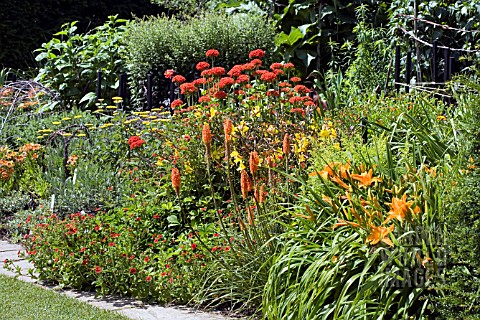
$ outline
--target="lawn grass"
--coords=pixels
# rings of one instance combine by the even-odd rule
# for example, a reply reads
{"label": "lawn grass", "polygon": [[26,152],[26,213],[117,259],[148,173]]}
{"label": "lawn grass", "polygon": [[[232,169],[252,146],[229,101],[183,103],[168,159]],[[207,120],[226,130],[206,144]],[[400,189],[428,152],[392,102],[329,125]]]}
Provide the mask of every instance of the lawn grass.
{"label": "lawn grass", "polygon": [[56,292],[6,276],[0,274],[0,319],[10,320],[39,319],[45,320],[52,319],[58,320],[65,319],[71,320],[78,319],[113,320],[114,319],[125,320],[129,318],[111,311],[103,310]]}

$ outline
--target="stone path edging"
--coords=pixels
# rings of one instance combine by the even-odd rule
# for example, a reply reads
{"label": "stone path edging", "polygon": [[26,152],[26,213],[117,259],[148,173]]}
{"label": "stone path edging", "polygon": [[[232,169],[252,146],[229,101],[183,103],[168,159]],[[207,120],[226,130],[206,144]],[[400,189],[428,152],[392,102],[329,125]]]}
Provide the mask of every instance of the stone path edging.
{"label": "stone path edging", "polygon": [[[217,312],[206,312],[184,307],[165,307],[146,304],[140,301],[128,298],[111,296],[103,298],[96,298],[94,293],[71,290],[57,290],[61,293],[100,308],[114,311],[122,314],[132,319],[143,320],[226,320],[240,319],[226,316]],[[14,266],[21,268],[22,275],[18,277],[19,280],[40,285],[36,280],[28,276],[28,270],[34,266],[25,259],[18,258],[18,251],[24,249],[19,245],[0,240],[0,274],[11,276],[15,276],[17,274],[3,268],[3,261],[7,259],[14,262]],[[42,286],[49,289],[55,288]]]}

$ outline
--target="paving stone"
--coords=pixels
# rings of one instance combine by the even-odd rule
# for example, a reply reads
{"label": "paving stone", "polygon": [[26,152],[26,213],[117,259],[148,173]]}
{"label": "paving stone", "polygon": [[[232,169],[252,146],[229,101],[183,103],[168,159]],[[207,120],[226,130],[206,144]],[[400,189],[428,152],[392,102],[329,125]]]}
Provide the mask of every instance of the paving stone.
{"label": "paving stone", "polygon": [[5,241],[0,241],[0,252],[13,251],[17,252],[19,250],[23,250],[23,247],[20,245],[16,244],[12,244]]}

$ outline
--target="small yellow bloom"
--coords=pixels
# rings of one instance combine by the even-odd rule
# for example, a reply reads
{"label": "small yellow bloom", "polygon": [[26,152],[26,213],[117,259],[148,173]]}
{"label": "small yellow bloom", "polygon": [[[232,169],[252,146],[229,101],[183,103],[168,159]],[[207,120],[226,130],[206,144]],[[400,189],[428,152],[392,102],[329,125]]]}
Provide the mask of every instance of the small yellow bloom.
{"label": "small yellow bloom", "polygon": [[76,136],[80,137],[86,137],[86,134],[85,133],[81,133]]}
{"label": "small yellow bloom", "polygon": [[76,119],[81,118],[84,116],[82,115],[75,115],[74,118]]}
{"label": "small yellow bloom", "polygon": [[67,137],[72,135],[72,133],[62,133],[62,136]]}
{"label": "small yellow bloom", "polygon": [[110,106],[106,106],[106,109],[117,109],[117,107],[112,105],[108,105]]}
{"label": "small yellow bloom", "polygon": [[57,125],[61,124],[61,121],[56,121],[52,122],[53,125]]}
{"label": "small yellow bloom", "polygon": [[437,116],[437,121],[445,121],[446,119],[446,117],[442,115],[438,115],[440,116]]}
{"label": "small yellow bloom", "polygon": [[71,118],[69,117],[65,117],[60,120],[65,121],[71,120]]}

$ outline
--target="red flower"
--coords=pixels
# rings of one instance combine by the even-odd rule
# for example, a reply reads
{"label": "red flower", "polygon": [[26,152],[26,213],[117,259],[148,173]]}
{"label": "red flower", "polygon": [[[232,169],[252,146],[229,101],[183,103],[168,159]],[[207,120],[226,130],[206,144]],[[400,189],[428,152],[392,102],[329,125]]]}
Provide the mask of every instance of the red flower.
{"label": "red flower", "polygon": [[249,57],[250,59],[257,58],[263,58],[265,55],[265,51],[261,50],[262,49],[257,49],[255,50],[254,50],[249,53]]}
{"label": "red flower", "polygon": [[210,64],[207,62],[203,61],[198,63],[197,62],[196,68],[198,71],[202,71],[206,69],[210,68]]}
{"label": "red flower", "polygon": [[270,69],[272,70],[281,69],[285,66],[281,63],[274,63],[272,65],[271,63]]}
{"label": "red flower", "polygon": [[164,74],[165,78],[169,79],[172,78],[173,74],[174,76],[175,71],[171,69],[169,69],[165,71]]}
{"label": "red flower", "polygon": [[141,146],[146,143],[144,140],[137,136],[133,136],[128,139],[128,143],[130,147],[130,150],[132,150]]}
{"label": "red flower", "polygon": [[247,63],[243,65],[243,70],[246,71],[244,70],[248,71],[253,70],[255,69],[255,65],[254,64],[250,62],[251,63]]}
{"label": "red flower", "polygon": [[219,56],[219,51],[215,49],[209,49],[208,51],[207,49],[206,56],[207,57],[215,57]]}
{"label": "red flower", "polygon": [[266,72],[261,75],[260,80],[268,82],[272,82],[276,80],[276,74],[272,72]]}
{"label": "red flower", "polygon": [[219,91],[215,92],[213,96],[215,97],[213,98],[220,99],[226,99],[228,95],[226,92],[222,91]]}
{"label": "red flower", "polygon": [[231,86],[235,84],[235,82],[233,78],[228,77],[224,77],[220,79],[219,84],[219,88],[223,89],[223,88]]}
{"label": "red flower", "polygon": [[228,73],[229,76],[233,77],[237,77],[242,73],[243,69],[243,65],[236,65],[232,67],[232,68]]}
{"label": "red flower", "polygon": [[290,63],[285,63],[283,67],[285,68],[283,69],[292,69],[294,68],[294,64],[289,62]]}
{"label": "red flower", "polygon": [[248,75],[242,74],[237,77],[236,83],[246,83],[250,81],[250,77]]}
{"label": "red flower", "polygon": [[149,257],[145,257],[144,259],[145,260],[143,261],[148,263],[150,260],[150,258]]}
{"label": "red flower", "polygon": [[217,76],[222,76],[226,74],[224,73],[226,73],[224,68],[222,67],[215,67],[211,69],[210,70],[212,75]]}
{"label": "red flower", "polygon": [[172,78],[172,82],[180,84],[186,81],[185,77],[184,77],[181,75],[177,75]]}
{"label": "red flower", "polygon": [[151,282],[152,278],[151,276],[147,276],[146,278],[146,282]]}
{"label": "red flower", "polygon": [[306,86],[302,85],[296,85],[294,88],[294,89],[296,92],[301,94],[302,93],[309,93],[310,91]]}
{"label": "red flower", "polygon": [[112,242],[111,241],[108,245],[108,246],[113,247],[116,245]]}
{"label": "red flower", "polygon": [[262,61],[259,59],[254,59],[250,62],[257,67],[261,66],[262,65]]}
{"label": "red flower", "polygon": [[200,78],[195,80],[194,79],[193,84],[198,87],[205,84],[206,83],[206,79],[204,78]]}
{"label": "red flower", "polygon": [[193,83],[184,83],[180,85],[180,93],[183,94],[192,94],[196,92],[197,90],[197,89]]}
{"label": "red flower", "polygon": [[210,102],[211,100],[211,98],[207,95],[203,96],[201,96],[198,101],[199,103],[203,103]]}
{"label": "red flower", "polygon": [[191,246],[192,250],[195,250],[197,247],[198,246],[194,243],[192,243]]}
{"label": "red flower", "polygon": [[136,268],[132,267],[133,268],[129,268],[131,269],[129,270],[131,274],[136,274],[137,270]]}
{"label": "red flower", "polygon": [[102,271],[102,269],[98,266],[96,266],[95,269],[94,269],[97,274],[101,273]]}
{"label": "red flower", "polygon": [[291,76],[290,81],[296,83],[297,82],[301,82],[301,78],[299,77],[292,77]]}
{"label": "red flower", "polygon": [[170,106],[173,110],[174,109],[178,107],[183,105],[185,103],[182,100],[178,99],[177,99],[173,101]]}

